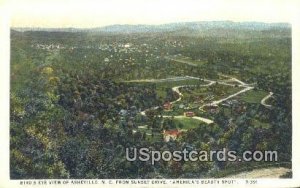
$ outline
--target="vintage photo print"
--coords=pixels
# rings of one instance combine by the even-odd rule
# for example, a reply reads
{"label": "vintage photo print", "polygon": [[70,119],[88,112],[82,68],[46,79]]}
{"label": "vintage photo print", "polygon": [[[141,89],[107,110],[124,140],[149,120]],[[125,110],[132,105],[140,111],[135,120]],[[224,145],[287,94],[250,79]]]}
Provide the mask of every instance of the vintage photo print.
{"label": "vintage photo print", "polygon": [[224,0],[121,0],[103,1],[81,0],[77,1],[59,0],[15,0],[1,2],[1,176],[0,187],[88,187],[132,187],[191,187],[198,186],[299,187],[299,153],[297,149],[299,130],[299,38],[299,1],[261,0],[248,1]]}

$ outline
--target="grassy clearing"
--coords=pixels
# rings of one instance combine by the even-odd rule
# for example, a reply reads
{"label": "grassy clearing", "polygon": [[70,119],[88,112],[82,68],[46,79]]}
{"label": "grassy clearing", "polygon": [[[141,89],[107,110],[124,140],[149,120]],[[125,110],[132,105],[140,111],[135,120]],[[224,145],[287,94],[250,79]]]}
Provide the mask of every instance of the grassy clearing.
{"label": "grassy clearing", "polygon": [[260,103],[263,98],[267,95],[268,95],[268,92],[267,92],[260,90],[252,90],[248,91],[240,95],[240,99],[248,103]]}
{"label": "grassy clearing", "polygon": [[178,118],[174,119],[174,122],[177,128],[180,129],[185,129],[187,130],[195,128],[199,126],[201,126],[201,121],[187,117],[185,118]]}
{"label": "grassy clearing", "polygon": [[166,98],[167,92],[165,91],[169,88],[172,88],[176,86],[189,85],[199,85],[206,84],[206,82],[199,80],[191,79],[189,80],[172,81],[171,81],[155,83],[156,87],[157,94],[159,97]]}

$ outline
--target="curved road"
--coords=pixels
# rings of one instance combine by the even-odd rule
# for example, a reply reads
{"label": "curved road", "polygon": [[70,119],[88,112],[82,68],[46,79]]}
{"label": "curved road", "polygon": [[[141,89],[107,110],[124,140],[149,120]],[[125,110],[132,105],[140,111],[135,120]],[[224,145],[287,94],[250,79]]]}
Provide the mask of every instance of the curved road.
{"label": "curved road", "polygon": [[267,100],[273,96],[273,92],[271,92],[261,100],[261,104],[267,108],[270,108],[268,109],[272,108],[272,105],[270,105],[266,104],[266,100]]}
{"label": "curved road", "polygon": [[245,89],[242,90],[237,92],[238,93],[235,93],[225,98],[221,99],[217,101],[214,101],[210,103],[203,105],[200,107],[198,108],[201,109],[205,106],[211,106],[209,105],[213,106],[217,105],[227,100],[236,96],[252,89],[254,89],[254,87],[246,86],[245,85]]}
{"label": "curved road", "polygon": [[[217,101],[214,101],[210,103],[201,106],[199,109],[201,109],[205,106],[210,105],[217,105],[223,102],[240,94],[250,90],[254,88],[255,87],[250,86],[247,84],[235,78],[223,75],[221,76],[228,77],[233,81],[235,81],[239,83],[239,85],[233,84],[229,84],[225,82],[221,81],[218,81],[219,84],[232,86],[232,87],[236,86],[241,87],[245,87],[244,89],[237,92],[229,96],[224,98]],[[191,79],[195,79],[200,80],[201,78],[189,76],[184,76],[186,77],[177,77],[162,79],[150,79],[136,80],[126,81],[129,82],[160,82],[173,81],[177,81]],[[197,85],[183,85],[179,86],[176,86],[171,89],[178,94],[179,98],[174,101],[170,103],[173,104],[179,101],[181,101],[183,95],[180,91],[180,88],[189,87],[194,87]],[[214,122],[215,121],[202,117],[195,116],[193,117],[188,117],[191,118],[196,119],[205,122],[205,123],[210,124]],[[207,79],[201,79],[204,81],[209,82],[208,84],[204,84],[199,86],[206,87],[208,87],[218,82],[216,81],[215,81]],[[146,116],[145,112],[148,110],[155,110],[159,108],[160,107],[156,106],[145,110],[139,113],[144,116]],[[180,115],[178,116],[173,116],[175,118],[187,118],[187,117]],[[172,117],[172,116],[162,116],[165,118]]]}

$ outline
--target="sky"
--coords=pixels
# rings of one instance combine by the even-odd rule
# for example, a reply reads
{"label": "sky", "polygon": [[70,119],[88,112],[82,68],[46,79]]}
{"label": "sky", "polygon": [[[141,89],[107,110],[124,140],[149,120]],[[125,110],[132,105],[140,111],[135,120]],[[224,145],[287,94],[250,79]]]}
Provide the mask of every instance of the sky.
{"label": "sky", "polygon": [[291,23],[295,17],[296,8],[295,4],[300,1],[276,0],[215,0],[104,0],[18,0],[7,0],[6,4],[10,17],[10,25],[13,27],[72,27],[85,28],[98,27],[116,24],[160,24],[176,22],[197,21],[216,21],[220,20],[243,21],[280,22],[287,22]]}

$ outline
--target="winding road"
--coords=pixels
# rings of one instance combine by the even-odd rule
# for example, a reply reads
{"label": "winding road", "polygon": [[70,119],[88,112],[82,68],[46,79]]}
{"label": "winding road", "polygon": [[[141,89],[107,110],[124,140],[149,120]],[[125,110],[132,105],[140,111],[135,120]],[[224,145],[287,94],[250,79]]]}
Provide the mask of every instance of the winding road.
{"label": "winding road", "polygon": [[[181,101],[183,95],[179,90],[180,88],[189,87],[196,87],[196,86],[200,87],[198,86],[203,87],[207,87],[212,85],[216,83],[215,81],[205,80],[203,81],[209,82],[211,83],[200,85],[186,85],[176,86],[172,88],[172,91],[176,92],[179,96],[180,97],[176,100],[171,102],[171,104],[175,103],[179,101]],[[194,77],[186,77],[186,78],[190,79],[188,78],[194,79]]]}
{"label": "winding road", "polygon": [[[199,86],[203,87],[207,87],[217,83],[219,84],[226,85],[234,87],[236,86],[240,87],[244,87],[245,88],[231,95],[217,101],[213,101],[213,102],[202,105],[199,109],[201,109],[205,106],[212,105],[217,105],[229,99],[255,88],[235,78],[228,76],[222,75],[222,76],[230,78],[230,81],[234,81],[240,84],[230,84],[225,81],[215,81],[207,79],[202,79],[203,81],[208,82],[208,84],[198,85]],[[185,76],[183,77],[177,77],[161,79],[148,79],[136,80],[126,81],[129,82],[154,82],[159,83],[157,82],[177,81],[192,79],[195,79],[200,80],[201,78],[190,76]],[[180,96],[176,100],[171,102],[171,104],[173,104],[182,100],[183,95],[180,91],[180,88],[189,87],[194,87],[197,85],[179,85],[181,86],[176,86],[171,89]],[[175,118],[191,118],[196,119],[205,123],[208,124],[214,123],[214,121],[206,118],[197,116],[191,117],[187,117],[180,115],[178,116],[173,116]],[[151,110],[155,110],[159,108],[159,106],[155,106],[157,107],[152,107],[143,111],[139,113],[144,116],[146,115],[146,111]],[[173,117],[171,116],[163,116],[164,118],[168,118]]]}
{"label": "winding road", "polygon": [[267,100],[273,96],[273,92],[271,92],[261,100],[261,104],[267,108],[271,109],[272,107],[272,105],[270,105],[266,104],[266,100]]}
{"label": "winding road", "polygon": [[211,102],[212,103],[205,104],[198,108],[201,109],[205,106],[214,106],[219,104],[227,100],[243,93],[252,89],[254,89],[254,87],[246,86],[245,87],[243,90],[239,91],[238,92],[231,95],[225,98],[221,99],[220,100]]}

